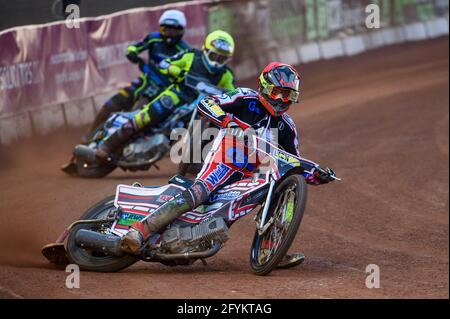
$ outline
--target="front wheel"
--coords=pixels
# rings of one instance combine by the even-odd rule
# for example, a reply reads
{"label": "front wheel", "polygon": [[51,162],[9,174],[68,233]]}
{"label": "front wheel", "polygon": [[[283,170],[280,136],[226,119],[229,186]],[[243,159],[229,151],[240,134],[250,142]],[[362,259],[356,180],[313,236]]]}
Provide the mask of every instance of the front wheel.
{"label": "front wheel", "polygon": [[[119,256],[113,256],[103,253],[90,251],[77,246],[75,242],[76,233],[81,229],[94,230],[92,231],[102,232],[111,226],[111,223],[98,225],[100,224],[91,225],[87,224],[75,226],[72,230],[67,240],[67,255],[70,262],[78,265],[83,270],[103,272],[115,272],[128,267],[135,263],[138,259],[136,257],[129,255]],[[81,216],[80,219],[103,219],[107,217],[112,208],[114,210],[114,195],[106,198],[92,207]]]}
{"label": "front wheel", "polygon": [[253,240],[250,257],[250,262],[253,272],[258,275],[267,275],[275,268],[287,253],[296,235],[301,222],[306,204],[307,192],[307,188],[306,183],[303,177],[299,175],[293,175],[288,177],[279,184],[274,192],[275,196],[272,201],[267,218],[268,221],[272,219],[272,222],[268,229],[261,235],[256,231]]}

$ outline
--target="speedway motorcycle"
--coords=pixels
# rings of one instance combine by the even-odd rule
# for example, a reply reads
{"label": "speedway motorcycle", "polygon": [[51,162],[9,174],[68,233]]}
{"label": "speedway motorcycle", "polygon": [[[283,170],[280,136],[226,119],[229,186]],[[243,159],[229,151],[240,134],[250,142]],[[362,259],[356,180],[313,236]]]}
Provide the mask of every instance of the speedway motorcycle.
{"label": "speedway motorcycle", "polygon": [[[154,210],[190,186],[194,182],[183,176],[176,175],[170,179],[168,185],[144,187],[138,184],[131,185],[117,185],[116,194],[104,199],[89,209],[63,232],[55,243],[43,247],[42,253],[51,262],[58,264],[75,263],[82,269],[90,271],[109,272],[119,271],[130,266],[140,260],[148,262],[157,262],[168,266],[189,265],[199,260],[206,265],[205,259],[212,257],[221,249],[230,237],[229,228],[238,219],[257,209],[255,217],[256,229],[250,251],[250,266],[256,275],[266,275],[276,268],[286,254],[296,235],[304,213],[307,196],[307,186],[303,174],[309,169],[320,169],[315,163],[288,153],[260,137],[253,136],[253,150],[264,156],[266,165],[260,164],[253,176],[222,187],[211,194],[207,202],[193,210],[183,214],[161,231],[152,235],[137,255],[128,254],[121,249],[120,241],[122,236],[127,233],[130,225],[151,215]],[[229,139],[234,137],[226,129],[222,129],[216,139]],[[333,179],[340,180],[333,175]]]}
{"label": "speedway motorcycle", "polygon": [[[62,170],[68,174],[77,176],[99,178],[107,175],[118,167],[126,171],[148,170],[153,166],[159,170],[157,163],[169,152],[171,146],[178,141],[170,140],[170,135],[172,131],[178,128],[186,128],[191,133],[193,129],[194,121],[199,118],[196,106],[200,100],[209,95],[223,94],[223,90],[211,84],[206,79],[189,74],[185,78],[185,84],[191,88],[198,92],[198,97],[190,103],[177,107],[169,118],[165,121],[130,140],[126,146],[116,152],[113,156],[114,160],[107,163],[99,160],[95,157],[95,150],[101,141],[112,134],[117,130],[125,123],[137,114],[139,110],[128,112],[121,112],[113,113],[105,123],[91,133],[85,143],[75,147],[73,151],[73,156],[69,163],[63,166]],[[181,162],[179,170],[181,174],[191,171],[194,172],[199,169],[196,164]]]}

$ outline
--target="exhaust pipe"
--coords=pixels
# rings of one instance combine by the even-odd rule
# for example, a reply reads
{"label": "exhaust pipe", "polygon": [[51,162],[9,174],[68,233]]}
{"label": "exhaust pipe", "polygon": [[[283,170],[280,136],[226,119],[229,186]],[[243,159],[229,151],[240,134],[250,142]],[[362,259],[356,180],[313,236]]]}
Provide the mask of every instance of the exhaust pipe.
{"label": "exhaust pipe", "polygon": [[[78,247],[98,252],[107,253],[119,257],[125,255],[121,247],[121,238],[114,235],[104,234],[84,229],[80,229],[75,236],[75,242]],[[216,254],[221,249],[221,244],[217,242],[214,242],[211,248],[205,251],[200,252],[178,253],[172,254],[156,253],[153,257],[155,261],[161,260],[165,261],[176,260],[202,259],[210,257]]]}
{"label": "exhaust pipe", "polygon": [[211,248],[208,250],[200,252],[192,252],[180,253],[170,254],[156,253],[155,255],[155,259],[163,260],[166,261],[175,260],[179,260],[186,259],[184,260],[197,259],[201,259],[208,258],[214,255],[220,250],[221,246],[221,244],[217,242],[214,242]]}
{"label": "exhaust pipe", "polygon": [[121,256],[124,254],[121,248],[121,241],[120,237],[113,235],[107,234],[103,234],[89,230],[81,229],[76,233],[75,238],[75,242],[78,247],[94,251],[99,252],[107,253],[116,256]]}
{"label": "exhaust pipe", "polygon": [[95,150],[85,145],[76,145],[73,151],[74,156],[82,159],[89,163],[95,162],[97,158],[96,159],[96,154]]}

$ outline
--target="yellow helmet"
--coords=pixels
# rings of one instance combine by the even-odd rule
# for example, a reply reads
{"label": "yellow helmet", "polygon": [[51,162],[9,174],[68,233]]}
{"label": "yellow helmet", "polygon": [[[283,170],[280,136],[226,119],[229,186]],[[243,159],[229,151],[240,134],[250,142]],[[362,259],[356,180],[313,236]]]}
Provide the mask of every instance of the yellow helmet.
{"label": "yellow helmet", "polygon": [[230,61],[234,53],[235,45],[233,38],[230,34],[222,30],[216,30],[209,34],[206,38],[203,47],[203,56],[205,64],[209,71],[212,72],[216,71],[222,67]]}

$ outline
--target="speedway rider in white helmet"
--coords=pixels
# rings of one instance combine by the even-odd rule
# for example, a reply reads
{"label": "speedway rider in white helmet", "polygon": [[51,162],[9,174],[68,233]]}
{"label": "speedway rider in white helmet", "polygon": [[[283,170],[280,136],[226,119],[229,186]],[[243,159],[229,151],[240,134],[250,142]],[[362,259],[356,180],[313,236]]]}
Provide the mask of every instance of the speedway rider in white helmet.
{"label": "speedway rider in white helmet", "polygon": [[[187,24],[186,18],[183,12],[179,10],[167,10],[161,16],[159,20],[159,31],[151,32],[141,41],[133,44],[128,47],[126,57],[133,63],[139,63],[141,60],[139,56],[143,51],[148,51],[148,62],[157,65],[163,60],[191,48],[187,43],[182,40]],[[150,101],[159,94],[164,87],[160,88],[161,84],[155,83],[155,76],[150,76],[144,72],[140,76],[140,77],[121,89],[104,104],[91,127],[91,131],[95,130],[102,123],[114,112],[125,111],[129,111],[140,96],[145,91],[147,95],[149,91],[154,92],[153,96],[148,97]],[[150,86],[154,86],[154,90],[144,90]],[[167,76],[162,76],[168,80]]]}

